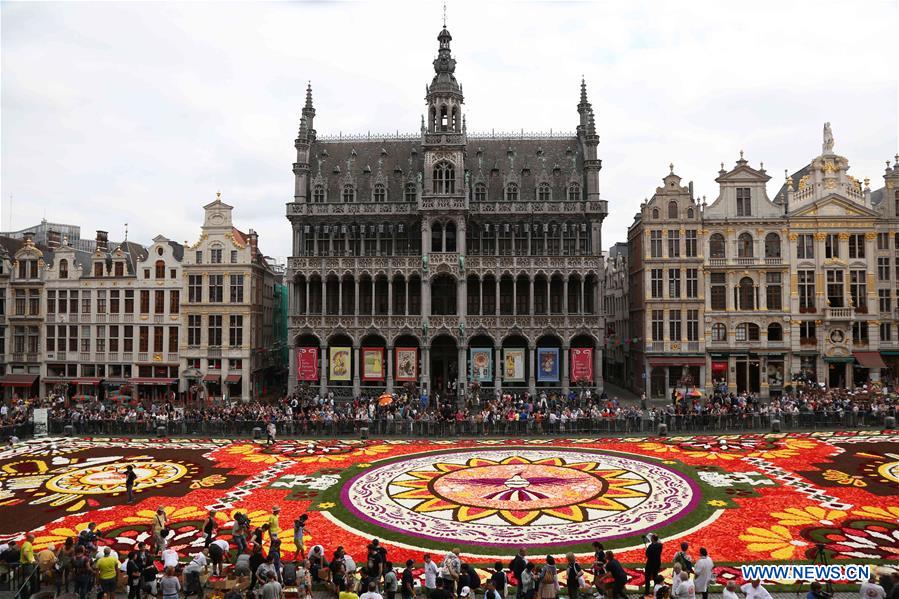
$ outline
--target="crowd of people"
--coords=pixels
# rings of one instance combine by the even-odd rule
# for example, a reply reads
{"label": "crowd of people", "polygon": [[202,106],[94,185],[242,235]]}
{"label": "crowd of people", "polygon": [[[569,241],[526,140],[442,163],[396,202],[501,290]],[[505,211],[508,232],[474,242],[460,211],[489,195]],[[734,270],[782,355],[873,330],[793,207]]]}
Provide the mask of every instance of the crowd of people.
{"label": "crowd of people", "polygon": [[[216,581],[232,580],[223,593],[225,599],[284,599],[286,588],[302,599],[311,599],[313,589],[339,599],[418,599],[556,599],[564,594],[570,599],[627,599],[628,585],[637,586],[645,597],[655,599],[707,599],[716,582],[712,558],[704,547],[695,559],[687,542],[681,542],[670,561],[663,560],[664,544],[655,534],[646,536],[645,563],[641,574],[628,573],[614,554],[598,542],[593,543],[593,554],[579,557],[569,552],[559,561],[552,555],[532,560],[524,547],[506,563],[500,559],[489,568],[477,568],[463,560],[458,547],[440,555],[424,553],[420,564],[411,559],[396,565],[390,560],[389,550],[375,538],[353,558],[342,545],[328,550],[319,544],[304,548],[306,515],[296,518],[291,529],[281,529],[279,508],[275,505],[264,523],[254,528],[246,517],[238,514],[230,528],[230,539],[218,535],[214,510],[196,534],[195,551],[180,554],[166,544],[171,533],[165,509],[160,507],[148,529],[148,542],[138,542],[127,555],[118,555],[92,523],[76,537],[67,538],[62,546],[50,545],[35,554],[32,533],[20,545],[13,541],[0,548],[0,573],[19,567],[40,572],[33,584],[50,586],[59,595],[72,589],[79,599],[87,599],[95,590],[97,599],[114,599],[119,591],[130,599],[205,597]],[[860,599],[899,599],[899,571],[862,583]],[[722,599],[770,599],[771,595],[758,579],[739,586],[732,580],[722,587]],[[809,584],[807,599],[830,599],[819,582]],[[282,535],[292,534],[297,551],[292,557],[282,554]]]}
{"label": "crowd of people", "polygon": [[753,393],[729,391],[725,385],[717,385],[707,397],[687,389],[672,391],[671,401],[658,406],[644,398],[629,403],[588,389],[562,393],[494,392],[483,390],[469,394],[467,401],[418,394],[414,389],[403,389],[391,394],[361,395],[351,400],[336,400],[332,394],[321,395],[307,389],[296,391],[276,402],[223,403],[180,405],[173,403],[111,402],[95,399],[73,403],[61,397],[27,401],[21,399],[5,402],[0,409],[0,424],[21,424],[28,421],[32,407],[48,407],[51,433],[62,433],[65,426],[72,426],[76,433],[149,432],[158,427],[174,427],[173,433],[205,432],[246,434],[259,425],[262,429],[273,423],[278,431],[291,435],[358,433],[362,427],[371,427],[374,434],[558,434],[568,432],[650,432],[661,422],[677,425],[677,430],[764,427],[771,419],[783,419],[787,425],[833,424],[850,426],[881,423],[884,416],[897,414],[897,396],[892,388],[871,384],[853,389],[827,388],[817,384],[798,383],[779,397],[763,400]]}

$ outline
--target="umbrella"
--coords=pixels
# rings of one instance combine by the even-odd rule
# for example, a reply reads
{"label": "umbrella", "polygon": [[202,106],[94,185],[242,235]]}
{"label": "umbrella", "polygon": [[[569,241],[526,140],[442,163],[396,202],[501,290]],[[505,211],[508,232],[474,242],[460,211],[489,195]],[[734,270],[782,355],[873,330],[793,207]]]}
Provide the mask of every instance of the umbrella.
{"label": "umbrella", "polygon": [[693,388],[688,394],[689,397],[702,397],[702,393],[699,389],[695,388]]}
{"label": "umbrella", "polygon": [[385,406],[389,405],[393,402],[393,398],[391,394],[387,393],[383,393],[379,398],[379,406]]}

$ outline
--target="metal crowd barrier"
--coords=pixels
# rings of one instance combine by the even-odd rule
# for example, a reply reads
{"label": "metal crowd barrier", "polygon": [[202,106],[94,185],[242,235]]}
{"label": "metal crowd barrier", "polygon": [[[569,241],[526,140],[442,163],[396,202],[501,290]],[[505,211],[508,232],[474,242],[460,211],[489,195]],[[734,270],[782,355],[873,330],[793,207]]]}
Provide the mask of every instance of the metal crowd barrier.
{"label": "metal crowd barrier", "polygon": [[[666,424],[669,434],[704,434],[771,431],[772,420],[778,420],[782,431],[805,431],[841,428],[850,429],[884,426],[884,416],[895,415],[894,410],[888,413],[869,414],[865,413],[808,412],[796,414],[712,414],[662,415],[655,419],[637,416],[623,416],[612,418],[580,418],[575,420],[511,421],[503,419],[489,420],[473,417],[459,421],[429,420],[404,420],[383,418],[354,420],[340,419],[329,421],[276,421],[277,437],[320,438],[358,436],[363,428],[367,428],[369,437],[442,438],[487,436],[500,437],[563,436],[589,435],[594,436],[614,436],[634,434],[656,434],[659,424]],[[49,431],[52,435],[66,434],[68,425],[76,435],[156,436],[161,427],[168,436],[239,437],[265,436],[267,423],[261,420],[198,420],[125,422],[117,420],[101,419],[73,422],[50,418]]]}

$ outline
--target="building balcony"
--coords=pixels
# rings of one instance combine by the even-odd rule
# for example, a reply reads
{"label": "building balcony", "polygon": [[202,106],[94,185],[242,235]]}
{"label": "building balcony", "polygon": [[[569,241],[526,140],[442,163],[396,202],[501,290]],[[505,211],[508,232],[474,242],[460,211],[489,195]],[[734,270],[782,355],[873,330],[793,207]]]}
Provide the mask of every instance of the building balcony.
{"label": "building balcony", "polygon": [[727,259],[723,257],[710,257],[709,260],[709,265],[713,267],[722,267],[727,265]]}
{"label": "building balcony", "polygon": [[[437,329],[444,328],[457,331],[460,323],[464,323],[468,331],[481,328],[490,329],[510,329],[514,327],[530,328],[559,327],[579,327],[596,328],[603,318],[603,314],[546,314],[492,315],[468,315],[464,317],[457,315],[435,315],[427,316],[429,331],[433,334]],[[289,327],[295,329],[304,327],[327,330],[338,328],[375,328],[380,330],[410,328],[417,333],[422,330],[425,316],[419,315],[331,315],[304,314],[289,316]]]}
{"label": "building balcony", "polygon": [[171,363],[174,362],[178,362],[179,360],[179,353],[174,353],[170,352],[166,354],[166,361]]}
{"label": "building balcony", "polygon": [[780,257],[765,257],[764,260],[765,265],[770,266],[782,265],[784,260]]}
{"label": "building balcony", "polygon": [[738,257],[734,259],[737,266],[745,266],[754,265],[758,263],[758,258],[754,257]]}
{"label": "building balcony", "polygon": [[853,320],[855,309],[851,307],[825,307],[825,317],[829,320]]}
{"label": "building balcony", "polygon": [[140,362],[149,362],[149,356],[148,352],[138,352],[137,357],[137,361]]}
{"label": "building balcony", "polygon": [[551,201],[547,202],[533,201],[505,202],[506,201],[470,202],[469,211],[473,214],[587,214],[605,215],[608,213],[607,202],[603,200],[594,200],[590,201]]}
{"label": "building balcony", "polygon": [[406,215],[415,213],[417,208],[416,204],[405,202],[360,202],[348,203],[336,202],[314,203],[300,203],[292,202],[286,204],[286,214],[287,218],[296,217],[347,215],[353,216],[358,215]]}

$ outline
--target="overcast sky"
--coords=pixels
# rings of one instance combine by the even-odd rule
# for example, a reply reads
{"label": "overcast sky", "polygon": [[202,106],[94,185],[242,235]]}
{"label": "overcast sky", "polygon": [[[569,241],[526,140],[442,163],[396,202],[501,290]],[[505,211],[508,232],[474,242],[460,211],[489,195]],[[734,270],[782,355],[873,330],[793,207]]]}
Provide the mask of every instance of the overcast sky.
{"label": "overcast sky", "polygon": [[[440,1],[405,2],[230,3],[1,3],[2,14],[2,203],[2,229],[20,229],[45,219],[81,225],[85,237],[102,228],[119,240],[128,222],[130,239],[145,243],[158,233],[180,242],[198,238],[203,206],[221,189],[240,229],[256,228],[263,251],[278,258],[290,254],[290,229],[283,206],[293,195],[293,147],[307,79],[313,82],[318,133],[418,131],[441,23]],[[676,172],[712,201],[718,191],[715,179],[722,160],[730,168],[742,148],[753,165],[765,162],[772,196],[782,183],[784,169],[797,170],[820,152],[822,123],[831,121],[838,153],[849,158],[853,175],[881,187],[884,161],[896,154],[899,56],[897,0],[831,1],[724,1],[468,2],[449,0],[447,9],[457,76],[464,88],[468,130],[574,130],[581,74],[585,75],[600,134],[601,192],[610,209],[603,231],[603,246],[623,240],[642,199],[651,195],[673,161]]]}

